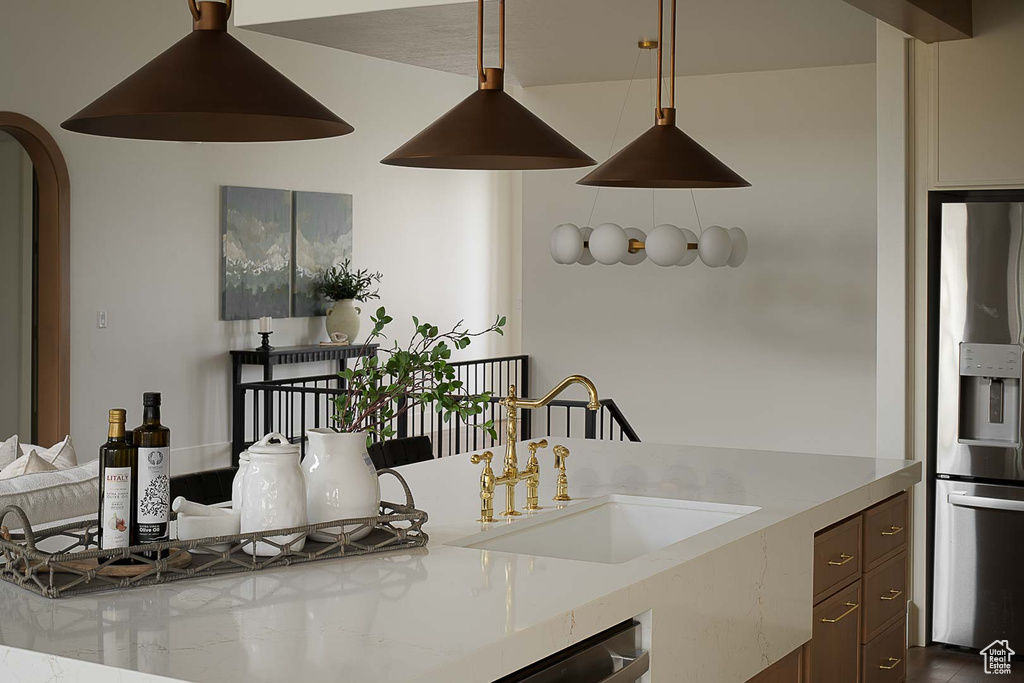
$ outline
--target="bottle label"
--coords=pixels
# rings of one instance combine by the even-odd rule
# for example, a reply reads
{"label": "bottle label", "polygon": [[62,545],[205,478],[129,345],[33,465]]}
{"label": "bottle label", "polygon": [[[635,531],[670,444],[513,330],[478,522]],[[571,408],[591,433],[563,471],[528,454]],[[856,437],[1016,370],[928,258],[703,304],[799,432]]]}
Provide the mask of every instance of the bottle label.
{"label": "bottle label", "polygon": [[145,448],[141,446],[138,450],[138,497],[137,522],[140,542],[152,542],[167,539],[170,506],[169,457],[169,447]]}
{"label": "bottle label", "polygon": [[102,549],[129,547],[131,516],[132,467],[106,467],[104,471],[104,492],[102,516],[103,531],[102,536]]}

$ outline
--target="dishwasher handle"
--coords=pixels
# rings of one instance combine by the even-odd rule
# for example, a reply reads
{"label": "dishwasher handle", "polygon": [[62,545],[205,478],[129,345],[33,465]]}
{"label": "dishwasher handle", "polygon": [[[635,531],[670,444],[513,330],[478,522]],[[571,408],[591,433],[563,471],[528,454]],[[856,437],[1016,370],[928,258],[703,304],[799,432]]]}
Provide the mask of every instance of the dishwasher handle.
{"label": "dishwasher handle", "polygon": [[1017,500],[977,496],[969,495],[965,492],[959,492],[955,491],[948,494],[947,498],[949,503],[954,506],[1020,512],[1024,512],[1024,500]]}
{"label": "dishwasher handle", "polygon": [[638,652],[635,657],[631,657],[620,655],[613,655],[614,658],[624,663],[622,668],[603,679],[598,683],[632,683],[649,671],[650,663],[649,652],[645,650]]}

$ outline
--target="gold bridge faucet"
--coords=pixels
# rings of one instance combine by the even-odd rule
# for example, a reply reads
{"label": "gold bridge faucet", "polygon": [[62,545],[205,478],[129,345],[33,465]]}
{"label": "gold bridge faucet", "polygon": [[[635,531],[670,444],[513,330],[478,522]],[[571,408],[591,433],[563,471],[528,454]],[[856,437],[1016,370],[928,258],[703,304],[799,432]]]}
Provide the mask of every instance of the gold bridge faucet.
{"label": "gold bridge faucet", "polygon": [[[546,447],[546,443],[531,444],[531,458],[526,470],[519,470],[516,450],[518,409],[537,409],[547,405],[570,386],[574,384],[580,384],[588,391],[589,399],[586,409],[599,412],[601,406],[597,390],[592,381],[582,375],[571,375],[563,380],[542,398],[530,400],[517,397],[515,384],[510,386],[508,396],[500,400],[500,404],[507,409],[506,441],[506,451],[503,468],[500,476],[492,479],[494,487],[504,485],[506,489],[506,503],[502,516],[517,516],[521,514],[516,508],[516,485],[522,481],[527,482],[528,502],[526,509],[531,510],[539,509],[537,491],[539,487],[540,469],[536,460],[536,447]],[[489,495],[493,496],[493,488]]]}

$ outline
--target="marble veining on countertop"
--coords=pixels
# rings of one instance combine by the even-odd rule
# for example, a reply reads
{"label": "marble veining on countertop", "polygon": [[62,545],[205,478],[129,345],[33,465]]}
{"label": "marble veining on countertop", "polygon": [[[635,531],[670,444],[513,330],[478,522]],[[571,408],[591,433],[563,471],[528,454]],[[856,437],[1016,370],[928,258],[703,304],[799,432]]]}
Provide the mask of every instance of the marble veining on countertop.
{"label": "marble veining on countertop", "polygon": [[[920,481],[921,464],[902,460],[630,443],[553,439],[571,449],[568,470],[573,503],[612,493],[757,506],[759,510],[662,549],[620,564],[600,564],[450,546],[446,543],[480,532],[478,489],[480,470],[463,455],[402,468],[420,507],[428,512],[429,546],[408,552],[314,563],[276,570],[49,601],[6,584],[0,585],[0,654],[28,681],[77,679],[36,675],[73,666],[77,660],[119,669],[117,680],[157,680],[149,677],[130,678],[130,671],[196,682],[318,680],[329,676],[356,681],[491,681],[630,617],[649,612],[653,680],[714,681],[743,680],[806,641],[810,635],[812,533]],[[541,501],[551,501],[556,485],[549,453],[542,462]],[[388,478],[381,479],[385,499],[401,500],[397,485]],[[499,487],[494,508],[504,505],[504,492]]]}

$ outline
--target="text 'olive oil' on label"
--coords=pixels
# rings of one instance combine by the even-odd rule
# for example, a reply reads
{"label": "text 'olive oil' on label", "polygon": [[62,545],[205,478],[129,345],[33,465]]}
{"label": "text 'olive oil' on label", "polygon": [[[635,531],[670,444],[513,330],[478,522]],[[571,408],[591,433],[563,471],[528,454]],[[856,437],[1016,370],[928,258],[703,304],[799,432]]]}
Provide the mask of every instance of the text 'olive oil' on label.
{"label": "text 'olive oil' on label", "polygon": [[169,447],[146,448],[141,446],[138,450],[138,492],[137,525],[140,543],[153,542],[167,539],[170,506],[169,457]]}
{"label": "text 'olive oil' on label", "polygon": [[101,522],[103,526],[102,541],[102,549],[122,548],[130,545],[132,467],[107,467],[104,471],[104,495]]}

